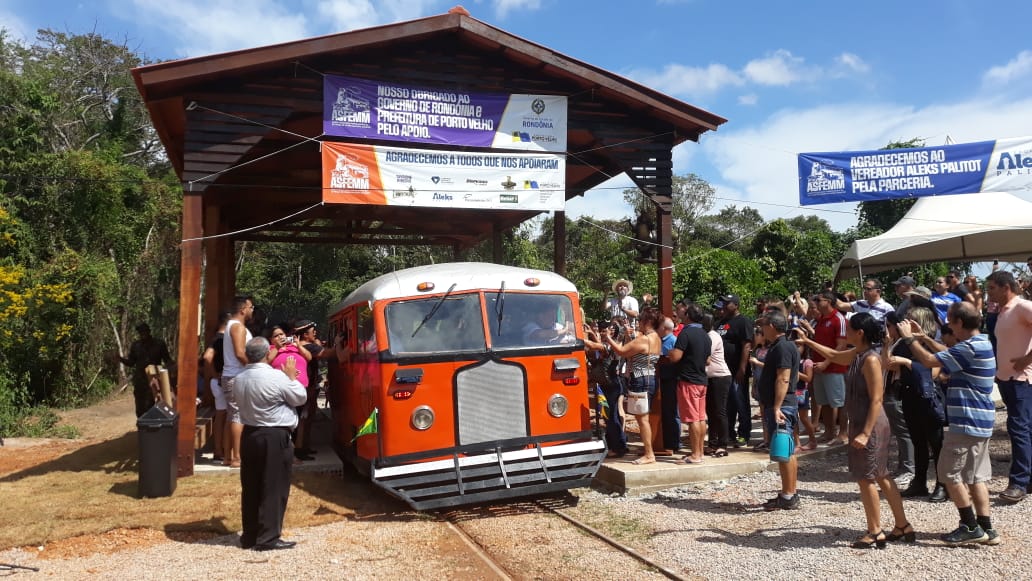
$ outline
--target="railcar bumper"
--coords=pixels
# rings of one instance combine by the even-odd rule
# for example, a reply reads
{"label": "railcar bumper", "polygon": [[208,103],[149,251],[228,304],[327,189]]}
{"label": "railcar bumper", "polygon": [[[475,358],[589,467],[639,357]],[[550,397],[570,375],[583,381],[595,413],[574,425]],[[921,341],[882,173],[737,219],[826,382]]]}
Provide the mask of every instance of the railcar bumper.
{"label": "railcar bumper", "polygon": [[448,459],[381,467],[372,466],[372,481],[391,494],[405,501],[416,510],[427,510],[558,491],[590,484],[606,455],[605,440],[594,440],[544,446],[537,442],[532,448],[503,451],[507,446],[501,441],[494,451],[460,456],[458,450]]}

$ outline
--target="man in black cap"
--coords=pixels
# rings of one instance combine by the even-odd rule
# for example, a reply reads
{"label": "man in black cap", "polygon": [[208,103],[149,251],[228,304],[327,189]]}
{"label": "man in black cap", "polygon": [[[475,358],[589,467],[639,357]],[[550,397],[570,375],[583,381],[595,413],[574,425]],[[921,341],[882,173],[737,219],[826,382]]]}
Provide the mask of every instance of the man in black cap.
{"label": "man in black cap", "polygon": [[895,293],[902,300],[895,310],[896,314],[899,320],[905,320],[912,303],[908,293],[914,290],[917,284],[914,278],[910,276],[904,275],[893,282]]}
{"label": "man in black cap", "polygon": [[753,321],[740,312],[740,299],[737,295],[729,294],[719,298],[714,305],[719,322],[713,328],[723,339],[725,361],[732,374],[732,381],[727,401],[727,410],[730,442],[736,448],[748,442],[752,429],[751,408],[748,382],[749,356],[752,347],[753,331]]}
{"label": "man in black cap", "polygon": [[131,344],[127,358],[118,357],[122,364],[133,368],[132,381],[136,416],[140,417],[154,405],[157,391],[152,385],[145,369],[150,365],[162,365],[171,366],[173,361],[165,342],[152,336],[150,326],[146,323],[141,323],[135,327],[139,338]]}

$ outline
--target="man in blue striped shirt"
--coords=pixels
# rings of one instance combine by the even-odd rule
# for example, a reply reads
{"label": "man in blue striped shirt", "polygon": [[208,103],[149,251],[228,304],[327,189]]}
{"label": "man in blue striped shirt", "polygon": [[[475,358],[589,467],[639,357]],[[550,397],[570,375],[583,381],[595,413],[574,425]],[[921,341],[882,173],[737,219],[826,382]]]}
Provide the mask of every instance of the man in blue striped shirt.
{"label": "man in blue striped shirt", "polygon": [[910,346],[914,358],[930,368],[942,367],[950,374],[946,397],[946,411],[949,423],[937,467],[939,481],[944,483],[960,514],[961,526],[941,538],[949,544],[981,543],[994,545],[1000,542],[999,534],[992,528],[987,482],[992,478],[988,445],[995,421],[995,406],[992,399],[996,362],[990,342],[980,332],[981,314],[967,301],[951,304],[946,322],[959,342],[948,349],[923,333],[915,320],[902,323],[898,327],[904,342]]}

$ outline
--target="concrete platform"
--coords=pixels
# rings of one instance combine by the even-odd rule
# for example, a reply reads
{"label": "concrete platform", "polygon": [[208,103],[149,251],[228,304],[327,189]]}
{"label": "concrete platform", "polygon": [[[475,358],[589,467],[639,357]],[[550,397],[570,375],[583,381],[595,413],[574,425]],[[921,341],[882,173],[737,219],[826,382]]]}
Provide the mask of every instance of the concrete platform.
{"label": "concrete platform", "polygon": [[[332,422],[328,410],[321,398],[312,429],[312,440],[316,452],[314,460],[294,464],[293,471],[302,472],[338,473],[343,472],[343,464],[332,448]],[[239,468],[231,468],[220,463],[213,463],[211,451],[200,454],[196,457],[194,471],[196,475],[233,472],[239,472]]]}
{"label": "concrete platform", "polygon": [[[656,464],[636,465],[631,463],[642,449],[641,444],[631,442],[629,446],[631,452],[623,458],[606,460],[597,473],[593,486],[608,491],[631,495],[651,492],[698,482],[725,480],[737,475],[752,474],[767,470],[777,470],[777,464],[770,461],[767,453],[753,452],[751,448],[729,449],[729,455],[723,458],[706,457],[702,464],[675,464],[682,455],[671,457],[658,457]],[[799,461],[804,462],[833,454],[844,453],[846,449],[843,445],[830,446],[822,445],[811,451],[797,450]]]}

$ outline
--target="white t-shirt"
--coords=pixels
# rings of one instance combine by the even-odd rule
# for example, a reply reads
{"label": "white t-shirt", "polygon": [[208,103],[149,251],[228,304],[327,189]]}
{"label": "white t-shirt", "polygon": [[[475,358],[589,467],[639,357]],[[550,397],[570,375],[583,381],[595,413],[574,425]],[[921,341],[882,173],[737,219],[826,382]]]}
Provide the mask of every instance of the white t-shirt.
{"label": "white t-shirt", "polygon": [[611,317],[618,316],[628,316],[620,309],[631,310],[637,312],[639,311],[638,301],[633,297],[628,295],[620,299],[617,297],[608,297],[606,304],[606,309]]}

